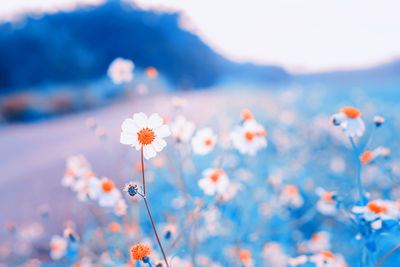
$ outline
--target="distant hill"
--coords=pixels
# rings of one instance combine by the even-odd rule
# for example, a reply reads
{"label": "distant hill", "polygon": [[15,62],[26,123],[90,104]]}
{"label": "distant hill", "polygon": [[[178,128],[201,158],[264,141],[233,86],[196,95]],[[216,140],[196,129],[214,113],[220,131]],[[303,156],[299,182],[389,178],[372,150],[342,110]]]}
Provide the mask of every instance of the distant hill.
{"label": "distant hill", "polygon": [[245,78],[265,82],[271,82],[288,80],[289,76],[284,69],[276,66],[260,66],[252,64],[236,64],[216,53],[195,35],[180,28],[178,24],[178,14],[162,14],[149,11],[144,11],[119,1],[110,1],[100,6],[44,16],[38,19],[28,17],[24,23],[8,23],[0,25],[0,93],[45,83],[59,83],[90,80],[104,76],[111,61],[117,57],[122,57],[132,59],[138,69],[143,69],[149,66],[154,66],[175,86],[179,88],[204,87],[213,85],[225,77]]}
{"label": "distant hill", "polygon": [[299,81],[322,82],[326,82],[330,83],[335,82],[352,84],[357,83],[381,83],[390,82],[395,80],[400,82],[400,60],[395,60],[392,62],[368,68],[355,70],[347,70],[326,72],[309,74],[295,75],[294,78]]}

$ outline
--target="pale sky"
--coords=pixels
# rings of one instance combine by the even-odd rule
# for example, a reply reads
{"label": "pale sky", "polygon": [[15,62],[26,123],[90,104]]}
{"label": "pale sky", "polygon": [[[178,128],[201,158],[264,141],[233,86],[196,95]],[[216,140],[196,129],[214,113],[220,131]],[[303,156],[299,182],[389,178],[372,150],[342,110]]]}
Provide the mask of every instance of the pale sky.
{"label": "pale sky", "polygon": [[[295,72],[304,72],[321,71],[337,69],[350,69],[370,66],[392,60],[400,57],[400,0],[235,0],[137,0],[136,3],[143,7],[165,11],[178,11],[182,13],[182,25],[197,34],[215,50],[231,59],[238,61],[249,61],[265,64],[277,64]],[[40,5],[42,10],[65,6],[71,9],[71,3],[81,2],[98,3],[105,0],[0,0],[0,16],[4,17],[24,9],[30,9]]]}

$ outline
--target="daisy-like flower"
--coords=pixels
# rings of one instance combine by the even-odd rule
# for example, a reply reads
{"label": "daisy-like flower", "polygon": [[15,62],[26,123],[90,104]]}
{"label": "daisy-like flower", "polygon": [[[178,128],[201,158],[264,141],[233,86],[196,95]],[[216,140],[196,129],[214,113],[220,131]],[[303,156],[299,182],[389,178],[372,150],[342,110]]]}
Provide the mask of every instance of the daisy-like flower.
{"label": "daisy-like flower", "polygon": [[365,130],[365,126],[363,121],[361,118],[362,112],[361,114],[360,110],[354,107],[345,107],[340,109],[340,112],[332,116],[331,120],[334,125],[337,126],[341,126],[342,130],[350,137],[358,136],[362,136]]}
{"label": "daisy-like flower", "polygon": [[265,244],[263,250],[262,255],[264,259],[266,262],[267,266],[276,267],[286,267],[288,263],[288,257],[284,252],[281,245],[278,243],[274,242],[270,242]]}
{"label": "daisy-like flower", "polygon": [[195,128],[195,124],[193,122],[187,121],[185,117],[181,116],[178,116],[175,120],[173,124],[171,126],[172,135],[180,142],[188,142],[192,136]]}
{"label": "daisy-like flower", "polygon": [[53,236],[50,242],[50,256],[53,260],[57,260],[60,259],[65,256],[67,250],[68,242],[65,238],[57,235]]}
{"label": "daisy-like flower", "polygon": [[365,165],[371,162],[376,158],[380,156],[387,156],[390,154],[390,150],[387,148],[379,147],[372,151],[371,151],[368,150],[364,151],[360,158],[361,163]]}
{"label": "daisy-like flower", "polygon": [[130,82],[133,78],[133,74],[134,64],[131,60],[120,58],[116,58],[110,65],[107,72],[112,81],[116,84],[120,84]]}
{"label": "daisy-like flower", "polygon": [[317,194],[318,194],[320,198],[317,203],[317,210],[323,214],[326,215],[335,215],[337,212],[337,208],[336,193],[334,192],[328,192],[321,188],[317,188]]}
{"label": "daisy-like flower", "polygon": [[241,112],[241,117],[242,121],[244,121],[254,119],[253,113],[250,110],[246,109],[242,109]]}
{"label": "daisy-like flower", "polygon": [[164,138],[170,135],[170,131],[168,125],[164,125],[162,117],[157,114],[152,114],[149,118],[143,113],[135,113],[132,120],[129,118],[124,121],[122,125],[122,132],[120,138],[120,143],[134,146],[138,150],[143,149],[143,154],[146,159],[149,159],[155,157],[157,152],[160,152],[167,144],[163,138]]}
{"label": "daisy-like flower", "polygon": [[313,262],[316,266],[317,267],[346,267],[348,266],[341,255],[336,255],[329,251],[325,250],[324,250],[319,253],[315,255],[310,256],[309,258],[310,262]]}
{"label": "daisy-like flower", "polygon": [[281,203],[288,206],[295,207],[297,208],[302,206],[304,201],[303,200],[298,189],[295,185],[287,185],[283,190],[280,196],[280,199]]}
{"label": "daisy-like flower", "polygon": [[122,198],[120,198],[116,205],[114,207],[114,212],[117,216],[121,216],[126,215],[127,210],[127,206],[126,201]]}
{"label": "daisy-like flower", "polygon": [[134,261],[138,260],[145,261],[143,262],[148,261],[148,256],[150,255],[151,251],[150,247],[144,244],[137,244],[131,248],[131,254],[132,258]]}
{"label": "daisy-like flower", "polygon": [[382,229],[383,222],[388,221],[394,221],[398,220],[399,215],[399,207],[396,203],[389,201],[378,199],[373,201],[368,202],[365,206],[357,206],[353,207],[352,212],[360,217],[364,219],[368,222],[371,223],[371,227],[376,230]]}
{"label": "daisy-like flower", "polygon": [[205,170],[204,169],[203,174],[204,178],[200,179],[198,183],[199,187],[203,190],[205,194],[210,195],[214,195],[215,193],[222,194],[226,192],[229,186],[229,180],[224,170],[220,169],[212,169],[210,168]]}
{"label": "daisy-like flower", "polygon": [[255,155],[259,149],[267,146],[266,133],[265,129],[253,119],[249,119],[244,122],[242,126],[237,126],[231,134],[231,139],[234,147],[236,148],[243,154]]}
{"label": "daisy-like flower", "polygon": [[311,237],[310,240],[304,242],[300,244],[299,249],[299,251],[306,253],[317,253],[321,251],[330,249],[331,246],[330,241],[330,236],[328,232],[316,232],[318,233],[314,233]]}
{"label": "daisy-like flower", "polygon": [[193,152],[197,154],[204,155],[208,153],[213,149],[215,145],[217,140],[217,136],[215,135],[214,134],[211,128],[206,128],[199,130],[196,134],[192,139],[192,144]]}
{"label": "daisy-like flower", "polygon": [[245,249],[243,249],[239,251],[238,256],[240,260],[244,266],[249,267],[253,266],[253,264],[252,255],[250,251]]}
{"label": "daisy-like flower", "polygon": [[94,199],[98,199],[99,203],[100,206],[105,207],[113,207],[117,204],[121,197],[121,193],[115,186],[115,185],[113,181],[105,177],[104,177],[100,180],[96,178],[90,179],[88,183],[89,191],[89,195]]}

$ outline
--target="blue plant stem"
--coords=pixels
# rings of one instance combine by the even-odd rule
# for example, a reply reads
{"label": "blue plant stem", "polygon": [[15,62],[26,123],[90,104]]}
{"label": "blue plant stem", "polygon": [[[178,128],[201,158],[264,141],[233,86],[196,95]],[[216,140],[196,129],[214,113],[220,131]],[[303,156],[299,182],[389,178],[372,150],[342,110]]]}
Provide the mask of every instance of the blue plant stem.
{"label": "blue plant stem", "polygon": [[356,156],[357,168],[357,183],[359,195],[360,201],[362,204],[366,204],[364,198],[362,187],[361,178],[361,166],[360,155],[357,147],[352,137],[350,136],[349,135],[349,139],[353,148],[355,156]]}

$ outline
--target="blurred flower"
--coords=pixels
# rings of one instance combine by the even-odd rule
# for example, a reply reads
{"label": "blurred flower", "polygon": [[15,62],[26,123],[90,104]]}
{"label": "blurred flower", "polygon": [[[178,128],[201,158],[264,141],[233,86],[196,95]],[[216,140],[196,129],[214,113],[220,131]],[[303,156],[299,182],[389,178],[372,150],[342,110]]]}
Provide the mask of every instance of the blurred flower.
{"label": "blurred flower", "polygon": [[253,119],[249,119],[244,122],[243,126],[237,126],[233,132],[231,133],[231,137],[233,145],[236,148],[243,154],[255,155],[259,149],[267,146],[266,133],[265,129]]}
{"label": "blurred flower", "polygon": [[50,242],[50,256],[53,260],[57,260],[63,258],[66,253],[67,248],[68,244],[67,240],[60,236],[57,235],[53,236]]}
{"label": "blurred flower", "polygon": [[321,188],[317,188],[316,192],[320,198],[317,203],[317,210],[323,214],[326,215],[334,215],[337,213],[337,209],[336,204],[337,204],[336,197],[336,193],[334,192],[328,192]]}
{"label": "blurred flower", "polygon": [[229,184],[229,180],[225,172],[221,169],[207,169],[202,172],[204,173],[203,174],[204,178],[200,179],[198,182],[199,187],[204,191],[204,193],[208,195],[212,195],[216,193],[221,194],[222,194],[227,191]]}
{"label": "blurred flower", "polygon": [[372,151],[367,150],[365,151],[364,151],[360,158],[361,163],[365,165],[373,161],[373,160],[379,156],[387,156],[390,154],[390,150],[387,148],[379,147]]}
{"label": "blurred flower", "polygon": [[378,199],[373,201],[368,202],[365,206],[356,206],[352,208],[352,212],[358,216],[362,218],[368,222],[371,223],[371,227],[376,230],[382,229],[383,224],[390,226],[394,225],[389,221],[397,221],[400,214],[399,207],[395,202]]}
{"label": "blurred flower", "polygon": [[283,190],[280,196],[280,200],[282,204],[298,208],[299,206],[300,208],[303,204],[303,199],[300,194],[298,188],[294,185],[287,185]]}
{"label": "blurred flower", "polygon": [[113,233],[119,232],[121,229],[121,225],[119,223],[115,222],[111,222],[108,226],[109,231]]}
{"label": "blurred flower", "polygon": [[133,260],[143,260],[149,256],[151,252],[150,246],[142,244],[137,244],[131,248],[131,255]]}
{"label": "blurred flower", "polygon": [[171,126],[172,135],[179,141],[177,142],[188,142],[192,136],[195,128],[195,124],[192,122],[186,120],[186,118],[180,115],[176,118],[174,122]]}
{"label": "blurred flower", "polygon": [[99,203],[100,206],[105,207],[113,207],[117,204],[121,197],[121,193],[120,192],[115,186],[113,181],[105,177],[104,177],[100,180],[96,178],[91,179],[88,183],[89,189],[89,193],[92,197],[94,199],[98,199]]}
{"label": "blurred flower", "polygon": [[133,78],[133,74],[134,64],[131,60],[120,58],[116,58],[110,65],[107,72],[113,83],[118,84],[130,82]]}
{"label": "blurred flower", "polygon": [[240,260],[244,266],[249,267],[253,266],[252,255],[250,251],[245,249],[243,249],[239,251],[238,256]]}
{"label": "blurred flower", "polygon": [[283,250],[280,244],[275,242],[270,242],[265,244],[263,250],[262,255],[265,261],[267,266],[276,267],[286,267],[288,263],[288,258],[283,251]]}
{"label": "blurred flower", "polygon": [[349,266],[347,264],[341,256],[335,256],[332,252],[325,250],[315,255],[310,256],[310,262],[311,262],[315,263],[316,267],[345,267]]}
{"label": "blurred flower", "polygon": [[331,120],[333,124],[337,126],[341,126],[342,130],[350,137],[358,136],[362,136],[365,130],[365,126],[363,121],[361,118],[362,113],[361,113],[359,109],[352,107],[345,107],[341,109],[340,108],[340,112],[332,116]]}
{"label": "blurred flower", "polygon": [[137,150],[143,149],[143,154],[146,159],[149,159],[156,156],[156,152],[160,152],[167,144],[163,138],[164,138],[170,135],[170,131],[168,125],[163,125],[163,119],[157,114],[152,114],[149,119],[144,113],[135,113],[132,120],[129,118],[124,121],[122,125],[122,132],[120,138],[120,143],[135,146]]}
{"label": "blurred flower", "polygon": [[158,73],[157,69],[151,66],[147,68],[146,69],[146,74],[149,78],[153,79],[157,78],[158,74]]}
{"label": "blurred flower", "polygon": [[375,116],[373,120],[376,127],[380,127],[384,122],[384,118],[379,116]]}
{"label": "blurred flower", "polygon": [[118,216],[126,215],[127,209],[128,208],[126,202],[123,198],[120,198],[117,203],[114,207],[114,213]]}
{"label": "blurred flower", "polygon": [[203,128],[205,129],[198,130],[196,134],[192,139],[192,144],[193,152],[197,154],[204,155],[210,152],[214,147],[216,143],[217,138],[214,134],[211,128]]}
{"label": "blurred flower", "polygon": [[241,117],[242,121],[244,121],[254,119],[253,113],[250,110],[246,109],[242,109],[241,112]]}

